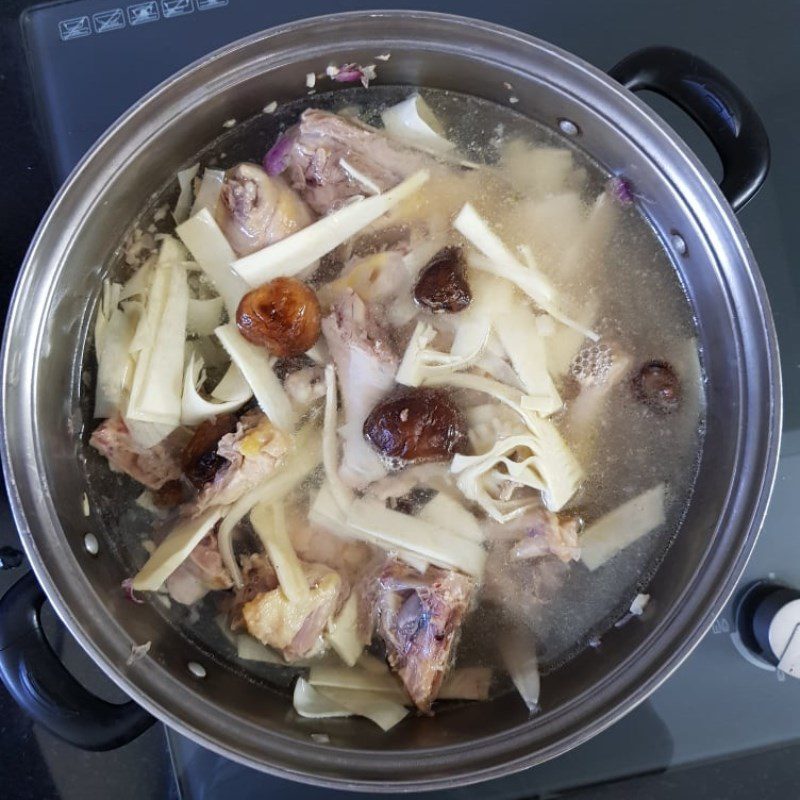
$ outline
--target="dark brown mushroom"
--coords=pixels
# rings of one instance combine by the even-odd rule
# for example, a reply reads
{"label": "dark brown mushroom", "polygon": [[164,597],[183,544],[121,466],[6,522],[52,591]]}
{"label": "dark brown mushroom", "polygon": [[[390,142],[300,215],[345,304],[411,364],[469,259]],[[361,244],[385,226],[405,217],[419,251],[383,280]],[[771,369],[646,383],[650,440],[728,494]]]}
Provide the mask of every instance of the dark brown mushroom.
{"label": "dark brown mushroom", "polygon": [[183,450],[181,457],[181,466],[186,477],[198,490],[214,478],[218,469],[225,464],[226,460],[217,454],[217,447],[221,438],[236,429],[236,417],[232,414],[226,414],[206,420],[200,424]]}
{"label": "dark brown mushroom", "polygon": [[394,391],[379,403],[366,419],[363,430],[366,438],[378,453],[402,466],[412,463],[449,460],[456,453],[464,453],[467,446],[467,426],[465,417],[453,401],[449,392],[443,389],[402,387]]}
{"label": "dark brown mushroom", "polygon": [[419,305],[434,313],[457,313],[464,310],[470,305],[472,297],[470,287],[466,277],[464,256],[460,247],[446,247],[437,252],[422,272],[414,288],[414,298]]}
{"label": "dark brown mushroom", "polygon": [[658,413],[665,414],[671,413],[679,407],[682,394],[682,389],[680,381],[673,367],[667,362],[659,360],[653,360],[644,364],[631,378],[631,386],[633,394],[636,400],[646,405]]}

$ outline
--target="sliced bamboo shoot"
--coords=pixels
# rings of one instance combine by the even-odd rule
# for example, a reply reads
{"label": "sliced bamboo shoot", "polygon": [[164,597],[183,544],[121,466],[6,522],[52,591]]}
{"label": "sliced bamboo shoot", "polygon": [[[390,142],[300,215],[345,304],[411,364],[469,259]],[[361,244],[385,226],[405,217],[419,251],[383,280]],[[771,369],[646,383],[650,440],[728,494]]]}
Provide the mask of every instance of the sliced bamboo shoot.
{"label": "sliced bamboo shoot", "polygon": [[430,564],[427,559],[408,549],[388,544],[350,526],[346,519],[346,509],[341,509],[334,498],[330,485],[326,482],[320,489],[309,511],[309,520],[314,524],[344,539],[357,539],[371,543],[393,554],[400,560],[416,569],[419,573],[424,574]]}
{"label": "sliced bamboo shoot", "polygon": [[276,573],[282,591],[291,602],[303,602],[308,600],[311,595],[306,576],[301,563],[291,543],[286,525],[285,514],[282,502],[278,501],[271,505],[261,504],[255,506],[250,515],[250,522],[266,550],[270,561]]}
{"label": "sliced bamboo shoot", "polygon": [[328,364],[325,369],[326,389],[322,451],[326,480],[335,501],[342,511],[348,508],[352,500],[352,492],[339,477],[339,441],[337,433],[338,423],[337,389],[335,368],[332,364]]}
{"label": "sliced bamboo shoot", "polygon": [[485,538],[480,524],[472,513],[460,502],[446,493],[440,491],[429,501],[422,508],[417,515],[422,520],[436,526],[447,530],[457,535],[475,542],[481,543]]}
{"label": "sliced bamboo shoot", "polygon": [[510,360],[514,369],[527,393],[534,395],[543,395],[548,399],[537,409],[543,414],[552,414],[564,405],[547,369],[546,350],[543,338],[539,332],[535,317],[529,309],[519,305],[508,309],[505,314],[497,317],[494,322],[500,341]]}
{"label": "sliced bamboo shoot", "polygon": [[199,162],[186,169],[182,170],[177,173],[177,177],[180,189],[179,195],[173,212],[173,216],[177,224],[182,223],[188,216],[192,204],[193,192],[193,181],[199,169]]}
{"label": "sliced bamboo shoot", "polygon": [[408,715],[409,710],[399,703],[387,698],[379,693],[355,691],[325,687],[318,690],[319,693],[337,705],[346,709],[354,715],[366,717],[375,723],[384,731],[388,731]]}
{"label": "sliced bamboo shoot", "polygon": [[410,551],[433,563],[445,568],[458,569],[469,575],[480,577],[483,573],[486,554],[479,544],[439,528],[418,518],[388,509],[380,502],[362,498],[353,502],[346,516],[347,525],[357,531],[364,540],[382,544],[385,548],[399,547]]}
{"label": "sliced bamboo shoot", "polygon": [[208,208],[204,208],[176,228],[176,233],[184,243],[223,299],[230,320],[235,320],[237,307],[243,295],[249,291],[250,287],[231,267],[236,256]]}
{"label": "sliced bamboo shoot", "polygon": [[220,324],[224,307],[223,299],[219,296],[204,300],[190,299],[188,304],[187,325],[187,332],[201,336],[211,335],[215,329]]}
{"label": "sliced bamboo shoot", "polygon": [[292,432],[297,417],[290,401],[280,381],[273,371],[268,355],[265,349],[252,344],[243,338],[234,324],[230,323],[215,329],[215,335],[249,384],[262,410],[273,424],[286,432]]}
{"label": "sliced bamboo shoot", "polygon": [[370,672],[358,667],[341,667],[321,665],[311,665],[308,681],[315,687],[323,687],[349,689],[367,692],[376,692],[393,695],[402,703],[406,700],[407,696],[395,675],[389,672],[383,673]]}
{"label": "sliced bamboo shoot", "polygon": [[348,666],[353,667],[358,661],[364,649],[365,645],[359,629],[360,624],[359,613],[359,599],[357,594],[351,591],[350,595],[336,618],[332,622],[326,635],[327,640],[339,656]]}
{"label": "sliced bamboo shoot", "polygon": [[[180,263],[165,263],[157,266],[144,314],[149,339],[138,355],[125,417],[142,422],[151,422],[174,427],[180,424],[184,363],[186,324],[188,305],[188,288],[185,268]],[[169,240],[162,240],[162,248],[166,247]]]}
{"label": "sliced bamboo shoot", "polygon": [[158,546],[146,563],[132,580],[132,589],[142,591],[157,591],[164,582],[186,559],[197,544],[211,532],[225,511],[225,507],[216,506],[209,509],[199,516],[185,520],[172,530]]}
{"label": "sliced bamboo shoot", "polygon": [[433,153],[448,153],[456,146],[444,137],[444,129],[432,110],[418,92],[414,93],[405,100],[385,110],[381,115],[385,130],[392,137]]}
{"label": "sliced bamboo shoot", "polygon": [[623,549],[665,523],[665,502],[666,486],[661,483],[626,502],[588,526],[580,538],[581,558],[585,565],[592,571],[596,570]]}
{"label": "sliced bamboo shoot", "polygon": [[109,417],[119,410],[123,391],[129,371],[132,372],[133,364],[129,352],[137,324],[140,305],[127,303],[125,309],[115,308],[104,330],[102,350],[98,350],[97,386],[95,396],[94,417]]}
{"label": "sliced bamboo shoot", "polygon": [[504,277],[516,284],[520,289],[541,305],[546,304],[554,298],[555,291],[545,277],[533,267],[526,268],[511,252],[470,203],[465,203],[453,224],[454,228],[485,256],[500,277]]}
{"label": "sliced bamboo shoot", "polygon": [[326,697],[322,694],[303,678],[299,677],[295,685],[293,695],[293,705],[295,710],[300,716],[313,719],[319,719],[354,716],[352,712],[333,700]]}
{"label": "sliced bamboo shoot", "polygon": [[184,379],[181,419],[183,425],[197,425],[204,420],[219,415],[236,411],[252,397],[252,391],[235,364],[231,364],[228,370],[212,393],[212,397],[216,398],[216,402],[203,398],[197,389],[203,367],[203,361],[193,354],[189,358]]}
{"label": "sliced bamboo shoot", "polygon": [[197,214],[201,209],[206,208],[213,215],[218,202],[220,193],[224,182],[225,175],[225,171],[208,168],[203,171],[203,177],[193,205],[191,209],[190,216]]}
{"label": "sliced bamboo shoot", "polygon": [[256,639],[248,634],[238,634],[236,638],[237,657],[243,660],[255,661],[263,663],[285,666],[287,662],[274,650],[264,645]]}

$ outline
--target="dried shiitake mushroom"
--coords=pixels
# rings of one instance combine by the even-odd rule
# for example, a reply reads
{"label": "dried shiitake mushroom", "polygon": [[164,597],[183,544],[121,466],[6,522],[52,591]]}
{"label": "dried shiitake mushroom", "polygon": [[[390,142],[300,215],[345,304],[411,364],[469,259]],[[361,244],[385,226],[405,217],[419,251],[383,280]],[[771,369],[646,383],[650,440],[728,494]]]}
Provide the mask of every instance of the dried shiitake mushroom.
{"label": "dried shiitake mushroom", "polygon": [[402,387],[384,398],[372,411],[366,420],[363,429],[365,437],[376,451],[384,457],[402,464],[449,460],[454,453],[463,453],[467,446],[467,423],[463,414],[453,401],[449,392],[443,389]]}
{"label": "dried shiitake mushroom", "polygon": [[284,358],[300,355],[312,347],[319,337],[321,328],[321,314],[319,302],[314,291],[303,282],[293,278],[282,277],[269,282],[247,293],[241,300],[237,310],[236,321],[239,330],[243,337],[252,343],[263,346],[273,355]]}
{"label": "dried shiitake mushroom", "polygon": [[665,414],[670,413],[678,408],[682,394],[682,389],[680,381],[673,367],[667,361],[653,360],[644,364],[631,378],[631,388],[636,399],[659,413]]}
{"label": "dried shiitake mushroom", "polygon": [[422,272],[414,288],[414,298],[419,305],[434,313],[457,313],[469,307],[472,298],[469,284],[466,278],[464,256],[460,247],[445,247],[435,254]]}
{"label": "dried shiitake mushroom", "polygon": [[236,416],[232,414],[225,414],[204,421],[197,428],[182,452],[181,459],[181,467],[188,480],[198,489],[213,479],[218,469],[227,461],[217,454],[217,446],[221,438],[236,429]]}

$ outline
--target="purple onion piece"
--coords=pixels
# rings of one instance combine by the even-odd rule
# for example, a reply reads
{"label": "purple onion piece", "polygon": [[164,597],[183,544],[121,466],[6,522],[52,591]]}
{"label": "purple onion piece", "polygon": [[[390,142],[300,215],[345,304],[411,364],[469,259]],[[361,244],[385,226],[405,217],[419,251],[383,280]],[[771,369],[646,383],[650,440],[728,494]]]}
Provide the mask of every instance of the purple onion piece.
{"label": "purple onion piece", "polygon": [[612,194],[621,204],[625,205],[632,204],[635,198],[631,182],[626,178],[619,176],[615,176],[609,182],[609,189]]}
{"label": "purple onion piece", "polygon": [[337,73],[332,76],[332,81],[346,83],[360,81],[363,76],[362,68],[353,63],[342,65]]}
{"label": "purple onion piece", "polygon": [[126,597],[130,601],[137,604],[144,604],[145,601],[138,597],[133,590],[132,579],[128,577],[128,579],[123,580],[121,586]]}
{"label": "purple onion piece", "polygon": [[266,154],[263,160],[262,165],[267,174],[272,177],[276,176],[282,173],[288,166],[294,137],[291,131],[287,131],[278,138],[275,143]]}

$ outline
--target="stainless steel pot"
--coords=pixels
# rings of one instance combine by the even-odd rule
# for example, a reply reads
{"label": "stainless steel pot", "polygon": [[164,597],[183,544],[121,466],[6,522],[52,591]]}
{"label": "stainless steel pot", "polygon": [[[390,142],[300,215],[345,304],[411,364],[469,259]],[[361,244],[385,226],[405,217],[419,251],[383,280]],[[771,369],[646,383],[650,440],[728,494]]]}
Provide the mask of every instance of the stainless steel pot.
{"label": "stainless steel pot", "polygon": [[[64,737],[98,749],[123,740],[147,726],[147,711],[184,734],[235,760],[288,777],[331,786],[380,790],[445,787],[504,775],[555,757],[599,732],[644,699],[681,663],[706,631],[735,586],[760,529],[775,473],[781,422],[780,378],[775,334],[761,277],[729,203],[743,204],[763,180],[769,159],[766,138],[752,107],[724,77],[702,62],[672,49],[646,50],[619,64],[613,75],[633,88],[651,88],[671,96],[701,123],[722,155],[726,173],[721,190],[673,131],[619,83],[571,55],[523,34],[472,20],[428,13],[378,12],[337,15],[288,25],[234,43],[180,73],[153,91],[112,127],[85,157],[55,199],[27,255],[7,322],[3,356],[3,459],[8,490],[24,546],[40,584],[71,633],[138,705],[108,706],[69,682],[43,641],[36,615],[42,598],[31,583],[19,585],[3,600],[0,668],[10,688],[38,719]],[[151,607],[127,604],[118,588],[125,574],[107,546],[114,521],[83,517],[80,503],[85,479],[76,457],[76,392],[81,377],[79,357],[104,268],[128,221],[179,167],[218,134],[222,121],[257,114],[267,100],[287,101],[303,93],[301,76],[333,62],[369,62],[379,52],[391,52],[391,60],[380,65],[378,82],[441,87],[507,103],[506,81],[513,84],[519,111],[573,134],[576,142],[611,171],[624,173],[650,202],[646,210],[671,252],[696,313],[707,378],[708,429],[695,492],[682,529],[649,588],[655,602],[646,621],[609,632],[600,651],[585,653],[542,681],[542,712],[531,720],[515,696],[447,711],[434,719],[410,719],[383,737],[360,719],[299,724],[285,697],[216,662],[213,654],[177,635]],[[152,641],[148,656],[126,665],[133,644]],[[86,551],[85,533],[93,531],[102,545],[97,556]],[[310,740],[309,732],[330,732],[330,745]]]}

